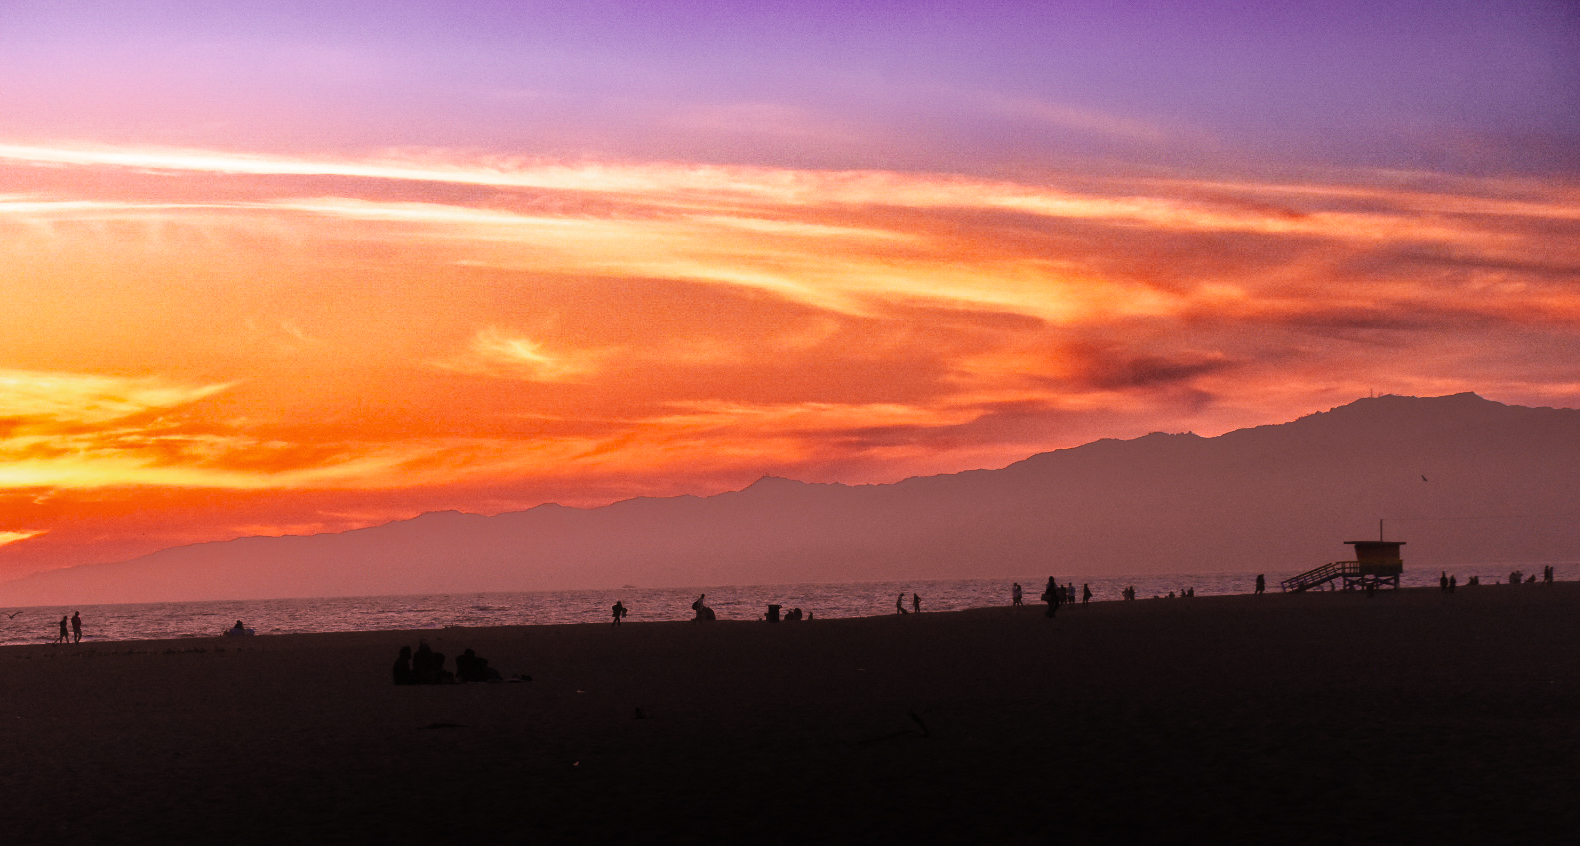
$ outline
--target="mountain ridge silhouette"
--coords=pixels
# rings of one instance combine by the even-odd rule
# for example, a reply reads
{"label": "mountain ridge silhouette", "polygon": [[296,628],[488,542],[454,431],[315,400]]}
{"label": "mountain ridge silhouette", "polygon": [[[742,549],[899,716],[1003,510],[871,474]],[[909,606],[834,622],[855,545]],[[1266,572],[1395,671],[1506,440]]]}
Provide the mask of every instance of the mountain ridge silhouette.
{"label": "mountain ridge silhouette", "polygon": [[1241,571],[1294,572],[1348,556],[1343,541],[1376,536],[1379,526],[1407,544],[1406,566],[1435,571],[1466,564],[1580,561],[1580,410],[1508,406],[1465,393],[1439,397],[1374,396],[1284,423],[1235,430],[1215,437],[1157,432],[1130,440],[1106,439],[1028,457],[1003,468],[914,477],[888,484],[807,483],[767,475],[743,489],[710,496],[642,497],[587,510],[551,504],[489,517],[449,510],[336,534],[243,538],[165,549],[133,560],[47,571],[0,585],[0,603],[8,605],[558,589],[951,578]]}

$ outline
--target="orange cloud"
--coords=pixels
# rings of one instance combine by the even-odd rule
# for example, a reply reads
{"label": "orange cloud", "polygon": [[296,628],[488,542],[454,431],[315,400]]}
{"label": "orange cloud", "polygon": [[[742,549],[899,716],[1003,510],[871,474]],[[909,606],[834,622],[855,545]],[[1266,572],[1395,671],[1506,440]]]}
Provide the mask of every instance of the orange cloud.
{"label": "orange cloud", "polygon": [[70,510],[135,498],[166,503],[167,538],[202,539],[194,490],[243,510],[223,531],[357,526],[422,508],[509,509],[555,498],[587,505],[630,494],[722,491],[768,472],[811,480],[878,481],[1006,463],[1040,450],[1161,429],[1208,432],[1285,419],[1375,391],[1434,393],[1476,390],[1502,400],[1570,404],[1580,400],[1571,365],[1580,330],[1580,206],[1574,186],[1372,173],[1335,174],[1323,182],[1097,177],[1066,173],[1016,181],[931,173],[842,172],[652,163],[557,163],[409,152],[357,160],[311,160],[211,152],[0,145],[8,192],[0,202],[0,282],[8,370],[0,372],[0,486],[26,518],[7,531],[49,531],[0,555],[63,554],[78,534],[59,529]]}

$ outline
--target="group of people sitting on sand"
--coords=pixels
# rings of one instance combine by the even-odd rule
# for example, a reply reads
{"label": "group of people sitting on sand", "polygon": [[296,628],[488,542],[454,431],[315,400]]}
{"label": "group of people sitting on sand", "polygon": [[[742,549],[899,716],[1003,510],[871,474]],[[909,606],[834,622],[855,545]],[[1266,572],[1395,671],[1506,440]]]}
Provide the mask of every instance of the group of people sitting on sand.
{"label": "group of people sitting on sand", "polygon": [[[489,667],[489,662],[469,648],[454,660],[456,669],[453,673],[444,669],[446,657],[443,653],[433,651],[426,642],[421,640],[415,653],[407,646],[402,646],[393,668],[393,680],[396,685],[468,683],[481,683],[506,681],[497,670]],[[517,674],[508,681],[529,681],[530,677]]]}
{"label": "group of people sitting on sand", "polygon": [[[803,617],[803,611],[797,607],[781,614],[782,604],[768,604],[766,614],[764,618],[767,622],[776,623],[781,621],[792,622],[801,621]],[[804,618],[811,619],[810,613]]]}
{"label": "group of people sitting on sand", "polygon": [[[1533,584],[1537,582],[1537,577],[1534,573],[1526,577],[1522,571],[1517,570],[1510,573],[1509,584]],[[1551,566],[1544,566],[1541,578],[1541,582],[1545,584],[1551,584],[1554,580],[1554,568]]]}

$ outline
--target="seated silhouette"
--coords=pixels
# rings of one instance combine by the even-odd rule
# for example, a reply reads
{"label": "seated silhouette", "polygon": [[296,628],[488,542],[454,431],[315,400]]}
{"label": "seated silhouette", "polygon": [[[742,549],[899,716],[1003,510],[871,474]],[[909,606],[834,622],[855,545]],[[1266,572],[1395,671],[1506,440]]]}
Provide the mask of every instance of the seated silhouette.
{"label": "seated silhouette", "polygon": [[717,619],[714,612],[708,605],[704,604],[705,594],[701,594],[698,598],[691,606],[695,613],[694,621],[713,621]]}
{"label": "seated silhouette", "polygon": [[435,652],[423,641],[419,641],[419,646],[412,658],[412,675],[414,684],[440,684],[454,682],[454,675],[444,669],[445,657],[443,653]]}
{"label": "seated silhouette", "polygon": [[489,667],[486,659],[476,655],[472,649],[468,648],[461,655],[456,658],[456,675],[460,682],[481,682],[500,681],[501,677],[498,671]]}
{"label": "seated silhouette", "polygon": [[407,685],[414,684],[412,665],[412,649],[408,646],[402,646],[397,659],[393,667],[393,683],[397,685]]}

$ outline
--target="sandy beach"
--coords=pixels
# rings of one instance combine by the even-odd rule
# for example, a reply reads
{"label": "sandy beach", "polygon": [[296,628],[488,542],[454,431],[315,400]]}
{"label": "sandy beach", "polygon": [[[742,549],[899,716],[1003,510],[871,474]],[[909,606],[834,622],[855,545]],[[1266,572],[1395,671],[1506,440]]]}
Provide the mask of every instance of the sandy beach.
{"label": "sandy beach", "polygon": [[[1240,596],[1096,603],[1045,619],[1041,606],[797,623],[631,623],[201,639],[0,647],[0,797],[7,843],[448,842],[465,838],[601,843],[980,842],[1539,842],[1576,830],[1575,776],[1580,734],[1580,583],[1377,593]],[[394,687],[389,670],[399,648],[424,639],[451,658],[470,647],[505,674],[530,673],[531,683]]]}

